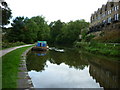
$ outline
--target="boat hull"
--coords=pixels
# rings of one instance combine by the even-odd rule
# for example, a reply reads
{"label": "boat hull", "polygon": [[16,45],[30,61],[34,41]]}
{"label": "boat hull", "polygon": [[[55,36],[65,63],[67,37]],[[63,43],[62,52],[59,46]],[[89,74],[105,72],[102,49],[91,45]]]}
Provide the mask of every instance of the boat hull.
{"label": "boat hull", "polygon": [[35,51],[47,51],[49,49],[46,47],[34,47],[30,50]]}

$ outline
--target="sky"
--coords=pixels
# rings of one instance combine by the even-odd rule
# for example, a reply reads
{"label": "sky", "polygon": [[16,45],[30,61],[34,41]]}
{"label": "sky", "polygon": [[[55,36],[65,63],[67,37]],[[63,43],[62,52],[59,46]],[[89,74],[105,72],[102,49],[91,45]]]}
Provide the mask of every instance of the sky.
{"label": "sky", "polygon": [[102,6],[102,4],[106,4],[108,0],[5,0],[8,4],[8,5],[12,11],[12,16],[13,16],[12,20],[13,19],[18,16],[22,16],[30,18],[34,16],[36,16],[40,15],[44,16],[46,21],[50,22],[60,20],[63,22],[68,22],[72,20],[73,21],[80,19],[84,19],[88,22],[90,22],[90,18],[91,14],[98,10],[98,8],[101,8]]}
{"label": "sky", "polygon": [[[29,75],[32,81],[35,88],[69,88],[67,87],[72,88],[100,88],[100,86],[98,82],[96,82],[96,80],[91,77],[89,73],[89,69],[90,68],[86,67],[82,70],[74,68],[75,67],[69,67],[71,66],[64,64],[66,63],[61,63],[60,65],[54,64],[49,61],[47,61],[46,63],[46,67],[45,65],[44,70],[40,71],[38,71],[32,70],[28,72]],[[99,90],[103,90],[102,88]],[[56,82],[57,80],[57,84]]]}

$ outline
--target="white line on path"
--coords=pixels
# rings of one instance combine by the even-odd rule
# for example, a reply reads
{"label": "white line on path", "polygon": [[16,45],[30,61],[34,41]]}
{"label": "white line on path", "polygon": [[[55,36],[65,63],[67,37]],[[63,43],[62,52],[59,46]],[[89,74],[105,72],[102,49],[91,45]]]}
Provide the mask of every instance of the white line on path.
{"label": "white line on path", "polygon": [[6,49],[2,50],[0,50],[0,57],[1,57],[8,53],[9,52],[10,52],[18,48],[29,46],[33,45],[34,44],[30,44],[26,45],[18,46]]}

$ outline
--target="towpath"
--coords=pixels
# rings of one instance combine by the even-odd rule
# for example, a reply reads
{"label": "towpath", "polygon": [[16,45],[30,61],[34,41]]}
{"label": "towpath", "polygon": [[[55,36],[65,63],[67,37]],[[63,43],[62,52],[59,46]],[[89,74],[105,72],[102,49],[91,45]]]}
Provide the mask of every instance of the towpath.
{"label": "towpath", "polygon": [[30,46],[34,44],[29,44],[27,45],[18,46],[10,48],[9,48],[2,50],[0,50],[0,57],[1,57],[10,52],[18,48],[29,46]]}

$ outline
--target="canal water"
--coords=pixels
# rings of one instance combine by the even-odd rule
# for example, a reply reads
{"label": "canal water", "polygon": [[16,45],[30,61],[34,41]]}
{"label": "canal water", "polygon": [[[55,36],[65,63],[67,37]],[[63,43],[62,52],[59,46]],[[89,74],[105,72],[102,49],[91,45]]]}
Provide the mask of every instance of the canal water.
{"label": "canal water", "polygon": [[49,49],[51,50],[41,52],[39,51],[30,51],[28,54],[26,64],[27,62],[27,65],[28,73],[32,81],[35,88],[118,88],[120,87],[119,82],[120,84],[120,68],[119,70],[120,63],[119,59],[115,58],[108,57],[102,56],[97,56],[84,51],[72,48],[59,48],[53,47]]}

